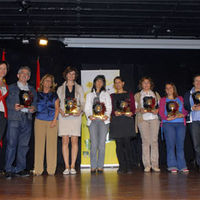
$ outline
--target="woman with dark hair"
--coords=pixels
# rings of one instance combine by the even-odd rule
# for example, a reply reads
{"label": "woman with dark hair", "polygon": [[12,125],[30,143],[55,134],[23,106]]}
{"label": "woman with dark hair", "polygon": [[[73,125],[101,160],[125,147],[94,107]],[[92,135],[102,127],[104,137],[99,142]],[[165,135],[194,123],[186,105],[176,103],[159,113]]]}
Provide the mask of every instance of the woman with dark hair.
{"label": "woman with dark hair", "polygon": [[166,141],[167,153],[167,160],[168,170],[172,173],[177,173],[177,169],[181,172],[187,173],[189,171],[187,168],[184,155],[184,149],[185,131],[186,122],[185,117],[187,116],[187,112],[184,108],[184,104],[182,96],[178,96],[178,95],[176,87],[173,83],[166,83],[165,88],[166,96],[162,98],[161,98],[160,102],[159,113],[161,117],[165,140]]}
{"label": "woman with dark hair", "polygon": [[124,90],[124,85],[125,83],[122,78],[118,76],[119,77],[115,77],[114,82],[114,86],[116,90],[116,93],[111,94],[112,104],[112,114],[109,135],[110,133],[110,138],[115,139],[116,143],[116,151],[119,163],[119,166],[118,173],[132,173],[132,169],[133,165],[132,157],[131,138],[134,137],[135,133],[134,124],[135,104],[134,96],[132,92],[128,92]]}
{"label": "woman with dark hair", "polygon": [[[69,66],[68,66],[63,73],[63,77],[65,81],[62,86],[59,87],[57,91],[60,101],[59,127],[58,135],[62,137],[62,151],[65,164],[65,169],[63,173],[64,175],[73,174],[71,175],[76,174],[75,166],[76,158],[77,160],[78,148],[78,138],[81,134],[81,124],[82,112],[84,109],[84,93],[82,88],[78,83],[77,85],[76,81],[78,74],[77,69],[73,67]],[[66,101],[70,102],[74,102],[73,104],[77,106],[77,112],[76,112],[72,114],[66,113]],[[69,139],[71,138],[72,149],[71,150],[71,167],[69,164]]]}
{"label": "woman with dark hair", "polygon": [[160,172],[158,161],[159,157],[158,148],[158,139],[159,127],[160,123],[158,117],[158,108],[160,97],[158,93],[153,91],[154,85],[153,80],[149,77],[143,77],[139,82],[139,86],[140,92],[139,92],[135,94],[136,108],[136,132],[138,132],[138,127],[140,132],[142,140],[142,157],[144,168],[144,172],[150,172],[151,168],[155,172]]}
{"label": "woman with dark hair", "polygon": [[5,78],[6,75],[8,70],[8,66],[7,62],[3,61],[1,61],[0,64],[0,122],[1,126],[0,131],[0,142],[4,134],[7,122],[7,113],[6,98],[8,95],[8,87],[6,83],[4,78]]}
{"label": "woman with dark hair", "polygon": [[44,168],[43,164],[44,164],[45,151],[46,153],[47,171],[50,176],[55,174],[57,159],[57,133],[58,127],[57,120],[59,112],[59,100],[57,94],[55,90],[56,85],[54,81],[54,75],[47,74],[40,80],[40,87],[37,96],[37,109],[35,123],[35,150],[34,173],[36,175],[42,175]]}
{"label": "woman with dark hair", "polygon": [[[106,90],[106,81],[104,75],[99,75],[94,79],[93,83],[92,92],[87,95],[86,100],[85,108],[85,112],[87,119],[87,124],[89,127],[90,136],[91,144],[90,160],[91,162],[91,173],[96,173],[96,170],[100,173],[104,172],[103,171],[105,152],[105,142],[108,131],[110,120],[110,116],[112,108],[110,95],[109,94]],[[96,105],[101,105],[101,109],[99,110],[104,110],[104,111],[101,118],[97,118],[94,111]],[[98,157],[97,159],[97,155],[98,153]]]}

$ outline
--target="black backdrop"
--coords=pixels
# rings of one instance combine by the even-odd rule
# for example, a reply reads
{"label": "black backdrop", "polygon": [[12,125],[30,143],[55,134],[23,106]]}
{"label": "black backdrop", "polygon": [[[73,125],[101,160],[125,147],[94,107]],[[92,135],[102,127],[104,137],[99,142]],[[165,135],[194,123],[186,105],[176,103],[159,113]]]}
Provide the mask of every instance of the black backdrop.
{"label": "black backdrop", "polygon": [[[155,88],[163,97],[164,93],[164,84],[168,81],[173,81],[177,87],[180,95],[184,95],[185,92],[192,87],[192,79],[193,75],[200,72],[199,50],[173,50],[169,49],[165,50],[155,49],[157,50],[143,49],[95,49],[73,48],[66,48],[58,42],[50,41],[48,47],[42,48],[35,45],[34,43],[27,46],[15,41],[5,41],[0,42],[1,52],[4,47],[6,51],[6,59],[10,65],[10,70],[7,76],[7,83],[10,84],[17,81],[16,75],[20,66],[25,65],[30,66],[32,73],[30,84],[35,85],[36,73],[36,62],[38,55],[40,59],[41,75],[42,76],[47,73],[53,74],[59,87],[63,82],[62,73],[66,66],[71,65],[76,66],[78,70],[101,69],[119,69],[121,76],[126,80],[126,89],[136,92],[139,79],[143,76],[147,75],[152,77],[155,83]],[[134,159],[137,166],[141,161],[141,143],[139,135],[133,142]],[[186,156],[188,163],[193,160],[194,156],[188,130],[187,132],[185,149],[186,151]],[[163,142],[159,139],[160,149],[160,161],[164,166],[166,158],[165,147]],[[28,156],[28,168],[31,169],[33,165],[33,138],[31,141],[31,151]],[[59,140],[58,164],[62,165],[63,163],[61,153],[61,141]],[[1,157],[0,168],[3,168],[3,160],[5,148],[5,141],[4,144],[4,148],[0,152]],[[81,77],[79,76],[78,82],[80,83]]]}

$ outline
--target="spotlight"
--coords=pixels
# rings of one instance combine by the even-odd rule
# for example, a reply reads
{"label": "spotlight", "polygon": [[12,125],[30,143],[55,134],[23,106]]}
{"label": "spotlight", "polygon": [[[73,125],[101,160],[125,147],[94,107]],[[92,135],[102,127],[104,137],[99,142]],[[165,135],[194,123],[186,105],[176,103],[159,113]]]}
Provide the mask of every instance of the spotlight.
{"label": "spotlight", "polygon": [[41,37],[37,40],[39,41],[39,45],[42,46],[47,46],[48,42],[48,39],[45,37]]}
{"label": "spotlight", "polygon": [[20,6],[19,11],[20,12],[26,12],[31,6],[31,2],[28,0],[18,0],[19,6]]}
{"label": "spotlight", "polygon": [[166,29],[166,30],[167,33],[171,33],[173,31],[170,29]]}
{"label": "spotlight", "polygon": [[22,43],[25,44],[29,44],[30,43],[30,39],[27,37],[23,37],[22,39]]}

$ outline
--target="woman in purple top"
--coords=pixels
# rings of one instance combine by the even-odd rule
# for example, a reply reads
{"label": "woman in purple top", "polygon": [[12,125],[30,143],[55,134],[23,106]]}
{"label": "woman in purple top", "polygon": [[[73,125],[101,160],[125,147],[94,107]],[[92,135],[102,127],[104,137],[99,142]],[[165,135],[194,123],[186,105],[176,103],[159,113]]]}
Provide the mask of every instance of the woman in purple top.
{"label": "woman in purple top", "polygon": [[[178,95],[176,87],[173,83],[167,83],[165,86],[166,97],[161,98],[160,102],[159,113],[161,117],[162,121],[161,126],[163,126],[165,141],[166,141],[167,153],[167,160],[168,170],[172,173],[177,173],[178,170],[185,173],[189,172],[186,165],[184,154],[185,127],[186,123],[185,118],[187,114],[187,112],[184,108],[183,104],[183,99],[180,95],[179,97]],[[176,148],[176,152],[175,154],[175,150]]]}

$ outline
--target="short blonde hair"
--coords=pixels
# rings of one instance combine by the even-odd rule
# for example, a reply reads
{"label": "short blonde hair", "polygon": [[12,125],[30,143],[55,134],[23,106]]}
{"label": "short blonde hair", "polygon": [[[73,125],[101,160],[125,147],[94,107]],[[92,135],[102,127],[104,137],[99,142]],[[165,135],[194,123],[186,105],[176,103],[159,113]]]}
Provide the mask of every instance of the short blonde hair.
{"label": "short blonde hair", "polygon": [[49,74],[47,74],[43,76],[40,82],[40,86],[38,90],[40,92],[44,91],[43,90],[43,84],[45,80],[45,79],[50,78],[51,78],[52,84],[50,92],[55,92],[55,91],[57,84],[55,83],[55,79],[53,75]]}

